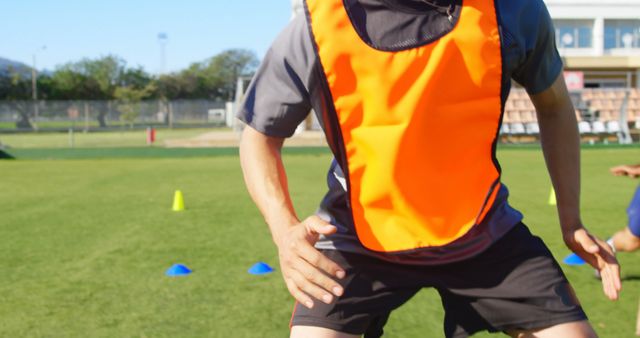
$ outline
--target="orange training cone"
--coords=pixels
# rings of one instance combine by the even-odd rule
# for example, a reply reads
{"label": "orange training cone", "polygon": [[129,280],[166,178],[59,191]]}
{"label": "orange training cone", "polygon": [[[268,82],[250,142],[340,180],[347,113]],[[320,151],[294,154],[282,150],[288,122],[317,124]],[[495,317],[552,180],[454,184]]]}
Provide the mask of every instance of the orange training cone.
{"label": "orange training cone", "polygon": [[181,211],[185,210],[183,194],[180,190],[176,190],[174,196],[174,198],[172,210],[175,211]]}

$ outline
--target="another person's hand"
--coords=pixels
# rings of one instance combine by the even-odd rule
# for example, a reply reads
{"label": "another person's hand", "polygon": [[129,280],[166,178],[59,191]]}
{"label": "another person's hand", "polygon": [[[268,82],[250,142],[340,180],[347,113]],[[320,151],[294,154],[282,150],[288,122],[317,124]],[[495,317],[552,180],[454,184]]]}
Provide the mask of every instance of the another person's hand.
{"label": "another person's hand", "polygon": [[312,297],[327,303],[331,303],[335,296],[341,296],[344,290],[332,277],[344,278],[345,272],[342,268],[318,251],[314,246],[320,235],[328,235],[336,232],[336,227],[315,216],[311,216],[299,224],[289,229],[278,241],[279,258],[282,273],[288,289],[297,301],[309,308],[315,306]]}
{"label": "another person's hand", "polygon": [[607,243],[592,235],[582,226],[578,228],[564,233],[563,238],[566,244],[569,248],[597,270],[600,274],[605,295],[611,300],[617,300],[621,289],[620,268],[612,249]]}
{"label": "another person's hand", "polygon": [[640,164],[635,164],[637,165],[622,165],[614,167],[611,168],[610,171],[613,175],[618,176],[628,176],[632,178],[636,178],[640,177]]}

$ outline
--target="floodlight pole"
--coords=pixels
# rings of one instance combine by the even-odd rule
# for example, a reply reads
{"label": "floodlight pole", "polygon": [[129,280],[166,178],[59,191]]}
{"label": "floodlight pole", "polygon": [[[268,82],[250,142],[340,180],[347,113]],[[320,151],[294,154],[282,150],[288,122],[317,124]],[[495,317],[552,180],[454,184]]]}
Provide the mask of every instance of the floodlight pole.
{"label": "floodlight pole", "polygon": [[36,78],[37,74],[36,67],[36,56],[35,52],[32,56],[32,96],[33,100],[37,100],[37,93]]}
{"label": "floodlight pole", "polygon": [[160,45],[160,75],[164,74],[166,70],[166,45],[168,40],[168,36],[166,33],[162,32],[158,34],[157,38]]}
{"label": "floodlight pole", "polygon": [[33,125],[35,130],[37,131],[38,129],[37,123],[39,112],[37,100],[37,79],[36,60],[36,56],[35,52],[32,56],[32,70],[31,74],[32,82],[32,97],[34,113],[34,118]]}

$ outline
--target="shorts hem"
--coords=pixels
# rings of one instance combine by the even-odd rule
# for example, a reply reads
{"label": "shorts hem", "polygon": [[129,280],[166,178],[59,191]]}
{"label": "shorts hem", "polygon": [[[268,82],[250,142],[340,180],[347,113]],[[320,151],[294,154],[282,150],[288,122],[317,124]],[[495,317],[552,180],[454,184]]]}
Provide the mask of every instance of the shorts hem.
{"label": "shorts hem", "polygon": [[351,330],[347,328],[342,324],[337,323],[318,320],[308,319],[295,319],[295,317],[290,326],[291,329],[295,326],[307,326],[324,328],[337,331],[343,333],[354,335],[363,335],[365,330]]}
{"label": "shorts hem", "polygon": [[499,325],[494,325],[495,331],[496,332],[512,330],[527,330],[540,329],[552,327],[556,325],[574,322],[584,321],[588,319],[587,315],[581,310],[580,312],[566,315],[553,317],[553,318],[537,320],[532,320],[515,323],[507,323]]}

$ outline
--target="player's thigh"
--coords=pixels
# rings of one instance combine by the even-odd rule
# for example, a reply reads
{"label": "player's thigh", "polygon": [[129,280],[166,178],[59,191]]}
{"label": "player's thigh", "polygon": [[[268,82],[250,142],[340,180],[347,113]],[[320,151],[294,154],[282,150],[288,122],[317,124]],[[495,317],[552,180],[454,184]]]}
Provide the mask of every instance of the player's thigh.
{"label": "player's thigh", "polygon": [[492,332],[509,332],[513,330],[520,332],[532,332],[540,328],[554,327],[561,324],[585,321],[586,317],[572,288],[561,269],[544,243],[537,237],[533,236],[525,225],[519,224],[485,252],[463,263],[457,263],[443,268],[445,278],[439,288],[445,310],[445,331],[448,336],[455,337],[467,335],[486,330]]}
{"label": "player's thigh", "polygon": [[[366,255],[343,252],[336,250],[324,250],[323,254],[343,268],[346,273],[345,278],[336,281],[345,289],[343,295],[335,298],[329,305],[318,300],[311,309],[296,303],[290,323],[291,327],[299,327],[295,332],[307,327],[322,328],[325,333],[340,332],[356,337],[362,335],[369,337],[377,337],[382,335],[384,327],[391,312],[403,304],[422,288],[419,278],[411,278],[411,274],[419,275],[419,271],[410,266],[404,266],[383,261]],[[301,337],[314,337],[316,336],[300,334]]]}
{"label": "player's thigh", "polygon": [[291,333],[290,338],[307,338],[311,337],[318,338],[358,338],[362,336],[358,335],[354,335],[341,332],[325,328],[308,326],[293,326],[291,329]]}
{"label": "player's thigh", "polygon": [[512,337],[517,338],[555,338],[559,337],[570,338],[588,338],[597,337],[597,335],[591,326],[588,321],[578,321],[576,322],[572,322],[555,325],[550,327],[526,331],[511,331],[507,333]]}

